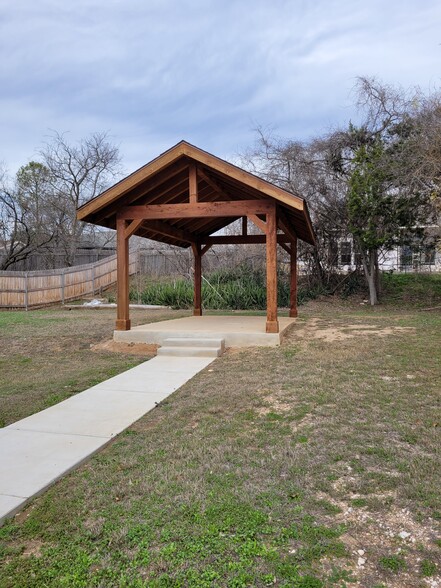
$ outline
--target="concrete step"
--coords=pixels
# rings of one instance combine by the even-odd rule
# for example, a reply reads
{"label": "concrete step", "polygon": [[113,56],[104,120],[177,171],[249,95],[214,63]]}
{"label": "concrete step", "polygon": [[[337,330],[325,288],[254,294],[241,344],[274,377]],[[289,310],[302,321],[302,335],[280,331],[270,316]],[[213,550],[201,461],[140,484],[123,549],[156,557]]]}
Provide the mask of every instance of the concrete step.
{"label": "concrete step", "polygon": [[182,357],[218,357],[222,355],[223,351],[221,347],[204,347],[192,346],[194,347],[186,346],[161,346],[157,351],[157,356]]}
{"label": "concrete step", "polygon": [[163,345],[165,347],[193,347],[216,348],[221,348],[222,352],[225,350],[225,343],[224,339],[218,338],[206,338],[200,337],[196,338],[184,337],[177,337],[175,338],[168,338],[164,340]]}

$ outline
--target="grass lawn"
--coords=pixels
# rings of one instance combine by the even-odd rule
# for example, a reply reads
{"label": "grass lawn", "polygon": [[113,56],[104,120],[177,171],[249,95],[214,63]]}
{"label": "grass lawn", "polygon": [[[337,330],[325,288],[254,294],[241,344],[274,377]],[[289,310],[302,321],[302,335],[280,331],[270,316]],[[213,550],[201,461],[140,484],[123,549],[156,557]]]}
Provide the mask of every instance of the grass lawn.
{"label": "grass lawn", "polygon": [[[303,307],[296,327],[281,348],[229,351],[139,421],[80,469],[63,479],[0,530],[0,587],[226,587],[267,586],[309,588],[354,586],[400,588],[435,587],[440,580],[441,467],[440,462],[441,312],[384,306],[372,310],[360,304],[315,302]],[[88,344],[108,334],[110,315],[88,312],[72,320],[67,312],[46,310],[39,313],[4,313],[0,315],[12,365],[5,356],[1,374],[8,378],[5,389],[14,389],[5,419],[21,417],[46,405],[43,384],[59,394],[61,371],[66,370],[66,384],[76,378],[67,395],[140,361],[134,358],[92,353]]]}
{"label": "grass lawn", "polygon": [[[49,309],[32,311],[0,312],[0,428],[59,402],[74,394],[136,365],[146,359],[131,355],[122,355],[106,352],[91,352],[90,346],[112,337],[115,319],[115,309],[88,310],[82,309],[68,311],[59,306]],[[151,311],[131,310],[132,325],[188,315],[188,311],[156,310]]]}

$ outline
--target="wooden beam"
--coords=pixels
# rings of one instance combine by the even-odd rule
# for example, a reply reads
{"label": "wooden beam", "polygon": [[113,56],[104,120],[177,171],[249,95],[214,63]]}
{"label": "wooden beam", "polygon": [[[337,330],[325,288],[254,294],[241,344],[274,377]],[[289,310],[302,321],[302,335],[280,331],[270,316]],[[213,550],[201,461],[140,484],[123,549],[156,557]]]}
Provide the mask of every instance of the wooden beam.
{"label": "wooden beam", "polygon": [[267,282],[267,310],[266,333],[279,333],[279,325],[277,317],[277,226],[276,209],[266,215],[266,260]]}
{"label": "wooden beam", "polygon": [[290,267],[290,306],[289,317],[298,317],[297,304],[297,238],[291,242]]}
{"label": "wooden beam", "polygon": [[224,199],[228,201],[232,199],[231,195],[226,192],[219,184],[200,168],[200,165],[197,169],[197,172],[200,178],[204,180],[216,193]]}
{"label": "wooden beam", "polygon": [[126,227],[125,232],[125,238],[128,239],[131,237],[144,221],[144,219],[138,219],[130,222],[130,224]]}
{"label": "wooden beam", "polygon": [[279,209],[278,212],[278,223],[280,227],[283,231],[290,239],[292,241],[297,240],[297,236],[288,219],[283,211]]}
{"label": "wooden beam", "polygon": [[81,220],[88,214],[93,213],[116,200],[151,177],[177,162],[185,154],[181,144],[179,144],[163,154],[106,190],[96,199],[84,204],[78,211],[78,219]]}
{"label": "wooden beam", "polygon": [[[210,236],[201,238],[201,243],[206,244],[215,245],[238,244],[266,244],[266,235],[221,235],[219,236]],[[277,234],[277,240],[278,244],[291,243],[290,239],[286,236],[281,234]]]}
{"label": "wooden beam", "polygon": [[287,243],[279,241],[279,235],[278,238],[278,244],[289,254],[287,255],[291,255],[291,248]]}
{"label": "wooden beam", "polygon": [[255,214],[251,214],[250,216],[249,214],[249,218],[257,228],[259,228],[265,235],[266,231],[266,223],[262,220],[256,215]]}
{"label": "wooden beam", "polygon": [[[194,219],[189,218],[185,219],[176,219],[176,222],[180,221],[178,226],[175,222],[174,226],[185,231],[187,226],[191,225],[192,231],[198,230],[200,223],[206,223],[208,219],[201,219],[198,224],[194,222]],[[163,198],[158,202],[153,201],[149,201],[149,204],[170,204],[177,201],[176,198],[179,198],[179,196],[184,195],[185,191],[188,191],[188,177],[183,191],[178,194],[174,194],[171,198],[170,196]],[[208,195],[206,192],[207,188],[198,189],[198,198],[204,198]],[[211,190],[209,186],[207,190]],[[185,202],[185,200],[182,201]]]}
{"label": "wooden beam", "polygon": [[212,246],[211,244],[207,244],[201,247],[201,256],[203,256]]}
{"label": "wooden beam", "polygon": [[189,144],[183,142],[183,151],[185,155],[214,170],[248,186],[281,202],[283,202],[288,206],[303,211],[303,200],[297,196],[282,189],[250,173]]}
{"label": "wooden beam", "polygon": [[192,163],[189,168],[189,202],[193,204],[198,202],[198,196],[197,173],[197,169],[196,164]]}
{"label": "wooden beam", "polygon": [[243,218],[242,216],[242,236],[247,236],[248,234],[248,219],[245,215]]}
{"label": "wooden beam", "polygon": [[136,205],[121,208],[117,215],[117,218],[130,220],[139,219],[151,220],[155,219],[159,220],[173,218],[226,217],[233,217],[248,216],[254,214],[266,214],[274,209],[274,201],[266,200],[241,200],[237,201],[221,201],[198,203],[142,205]]}
{"label": "wooden beam", "polygon": [[131,326],[129,315],[129,254],[128,239],[125,235],[126,229],[126,222],[123,218],[117,221],[117,318],[115,326],[116,330],[130,330]]}
{"label": "wooden beam", "polygon": [[[235,217],[224,217],[221,219],[222,223],[221,227],[220,225],[219,217],[180,218],[176,222],[176,226],[183,228],[190,227],[192,232],[208,235],[213,232],[215,232],[237,219],[236,215]],[[201,202],[212,202],[207,198],[202,198],[204,188],[199,190],[199,194]]]}
{"label": "wooden beam", "polygon": [[193,316],[202,316],[202,259],[201,246],[198,242],[192,245],[194,256],[194,305]]}
{"label": "wooden beam", "polygon": [[[178,185],[182,182],[188,183],[187,175],[188,165],[187,161],[172,166],[167,170],[163,172],[156,178],[151,179],[146,190],[145,184],[139,185],[128,193],[124,194],[122,198],[102,209],[94,215],[93,222],[99,223],[102,220],[117,213],[122,205],[126,206],[139,199],[144,197],[148,198],[152,196],[156,199],[169,192],[173,186]],[[175,177],[184,172],[187,172],[181,177]],[[159,192],[157,189],[161,186]],[[188,189],[186,184],[185,189]]]}
{"label": "wooden beam", "polygon": [[115,201],[117,199],[153,176],[157,173],[176,162],[184,155],[214,170],[267,195],[285,204],[291,208],[295,208],[303,212],[304,208],[302,199],[279,188],[249,173],[191,145],[182,141],[180,143],[103,193],[99,198],[85,204],[78,211],[78,220],[84,220],[89,215],[94,213]]}

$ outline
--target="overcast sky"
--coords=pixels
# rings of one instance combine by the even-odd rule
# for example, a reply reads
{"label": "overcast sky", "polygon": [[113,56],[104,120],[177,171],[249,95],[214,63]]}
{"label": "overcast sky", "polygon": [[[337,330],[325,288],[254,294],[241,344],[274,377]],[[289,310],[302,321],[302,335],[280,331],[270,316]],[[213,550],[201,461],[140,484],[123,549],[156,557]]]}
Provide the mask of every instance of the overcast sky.
{"label": "overcast sky", "polygon": [[352,89],[357,76],[376,76],[385,82],[433,89],[440,86],[441,30],[441,0],[427,0],[85,0],[0,0],[0,157],[12,172],[33,158],[52,129],[69,133],[73,141],[96,131],[106,131],[120,148],[126,172],[131,172],[183,138],[223,158],[231,159],[254,142],[256,125],[274,127],[276,134],[302,140],[336,127],[354,117]]}

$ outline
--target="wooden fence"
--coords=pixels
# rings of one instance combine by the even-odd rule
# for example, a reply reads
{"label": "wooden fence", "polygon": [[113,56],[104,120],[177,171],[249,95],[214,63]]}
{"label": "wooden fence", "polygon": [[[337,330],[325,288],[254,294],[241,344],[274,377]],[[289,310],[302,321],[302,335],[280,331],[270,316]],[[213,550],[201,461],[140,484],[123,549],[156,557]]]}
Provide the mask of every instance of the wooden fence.
{"label": "wooden fence", "polygon": [[[53,250],[49,249],[44,251],[32,253],[23,260],[14,263],[4,271],[20,271],[24,272],[54,269],[60,270],[64,268],[68,265],[68,255],[60,250]],[[116,254],[116,248],[100,248],[88,249],[79,247],[73,258],[72,267],[94,263]],[[1,265],[7,256],[0,252],[0,263]]]}
{"label": "wooden fence", "polygon": [[[116,254],[94,263],[61,269],[23,272],[11,271],[0,271],[0,308],[22,308],[26,309],[76,299],[86,295],[93,295],[116,282]],[[138,260],[137,252],[130,252],[129,274],[136,273]]]}
{"label": "wooden fence", "polygon": [[[20,271],[0,271],[0,308],[34,308],[68,301],[95,294],[116,282],[116,254],[96,262],[71,267],[46,270]],[[130,275],[137,273],[152,279],[167,277],[191,276],[193,269],[193,257],[191,249],[157,250],[152,248],[131,250],[130,255]],[[254,250],[245,257],[246,248],[233,247],[219,247],[209,251],[203,258],[203,270],[208,273],[219,268],[232,268],[246,260],[248,264],[260,266],[262,262],[262,250],[254,251],[257,246],[250,246]]]}

